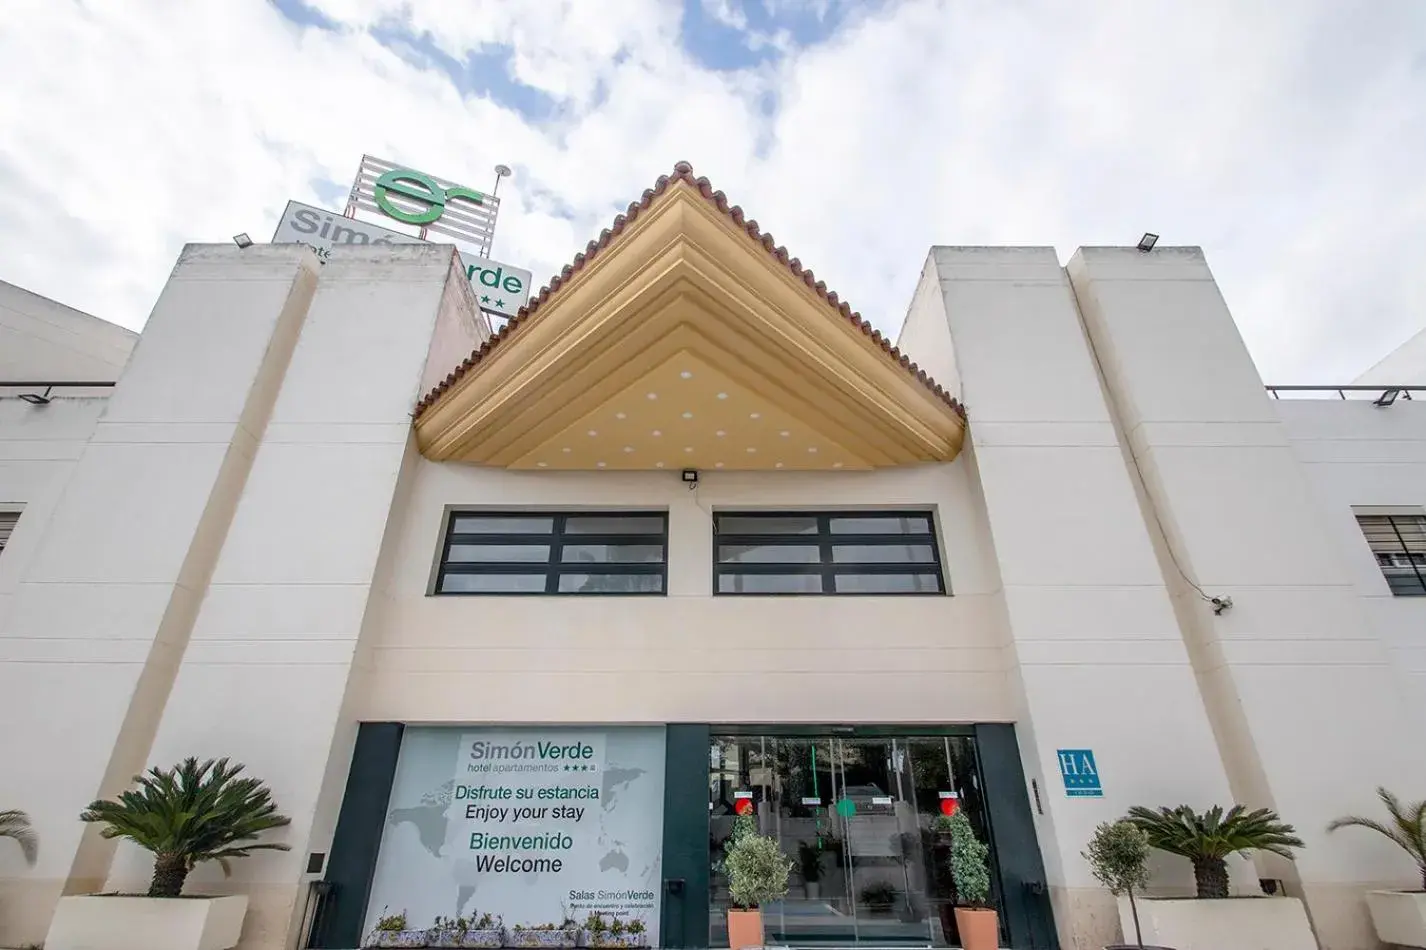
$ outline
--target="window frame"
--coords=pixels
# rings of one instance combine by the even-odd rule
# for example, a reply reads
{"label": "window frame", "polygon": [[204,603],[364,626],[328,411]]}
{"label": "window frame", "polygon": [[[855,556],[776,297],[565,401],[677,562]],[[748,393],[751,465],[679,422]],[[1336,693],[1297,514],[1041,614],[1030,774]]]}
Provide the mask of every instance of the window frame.
{"label": "window frame", "polygon": [[[727,509],[712,512],[712,592],[714,597],[930,597],[953,596],[944,567],[935,509],[818,508],[820,509]],[[933,558],[926,562],[850,562],[834,560],[833,548],[837,545],[929,545]],[[821,591],[720,591],[720,576],[737,575],[809,575],[822,577]],[[812,562],[721,562],[720,547],[729,545],[818,547],[819,560]],[[937,582],[937,590],[891,591],[836,590],[836,578],[840,575],[870,575],[875,574],[933,576]],[[817,534],[723,534],[720,530],[720,518],[816,518]],[[869,533],[832,533],[831,520],[847,518],[925,518],[929,532],[909,534]]]}
{"label": "window frame", "polygon": [[[668,595],[669,538],[669,513],[667,509],[486,509],[452,508],[446,512],[430,596],[447,597],[475,596],[480,597],[577,597],[600,596],[633,597],[663,597]],[[660,545],[663,553],[661,562],[596,562],[562,561],[564,547],[580,545]],[[449,562],[450,551],[454,545],[538,545],[550,548],[546,561]],[[442,590],[447,575],[544,575],[544,590]],[[660,578],[659,590],[628,591],[559,590],[560,580],[565,575],[656,576]],[[565,528],[571,518],[659,518],[663,527],[658,533],[568,533]],[[456,532],[458,520],[471,517],[486,518],[551,518],[550,533],[515,532],[481,533]]]}
{"label": "window frame", "polygon": [[[1426,597],[1426,550],[1412,550],[1403,534],[1404,525],[1397,522],[1410,520],[1426,531],[1426,511],[1354,511],[1358,529],[1386,586],[1393,597]],[[1383,555],[1404,559],[1416,580],[1416,585],[1403,587],[1393,583],[1382,560]],[[1367,520],[1386,522],[1381,527],[1389,529],[1397,547],[1391,550],[1378,550],[1373,544],[1373,536],[1369,534]],[[1403,571],[1394,576],[1408,578],[1412,576]]]}

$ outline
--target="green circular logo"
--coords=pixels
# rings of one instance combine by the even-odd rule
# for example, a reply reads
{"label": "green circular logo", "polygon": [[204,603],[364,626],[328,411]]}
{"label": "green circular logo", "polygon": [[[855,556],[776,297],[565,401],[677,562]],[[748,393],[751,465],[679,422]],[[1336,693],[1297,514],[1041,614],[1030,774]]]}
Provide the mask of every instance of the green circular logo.
{"label": "green circular logo", "polygon": [[[428,175],[409,169],[400,169],[383,173],[375,182],[373,192],[375,203],[382,212],[395,219],[409,224],[424,225],[437,221],[444,214],[447,201],[452,198],[466,199],[477,205],[484,204],[484,194],[457,185],[445,190]],[[411,199],[425,206],[420,210],[407,210],[397,206],[391,199],[392,193]]]}
{"label": "green circular logo", "polygon": [[836,802],[835,809],[838,815],[844,818],[849,818],[855,815],[856,809],[855,802],[849,798],[844,797]]}

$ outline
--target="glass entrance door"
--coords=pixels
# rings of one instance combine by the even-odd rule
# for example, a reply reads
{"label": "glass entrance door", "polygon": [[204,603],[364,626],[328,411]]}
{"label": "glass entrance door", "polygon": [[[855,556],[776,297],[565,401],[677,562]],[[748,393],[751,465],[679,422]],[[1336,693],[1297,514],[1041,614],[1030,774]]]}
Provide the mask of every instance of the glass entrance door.
{"label": "glass entrance door", "polygon": [[[956,939],[949,911],[950,887],[946,852],[933,832],[932,821],[948,798],[976,806],[973,741],[969,737],[921,736],[860,737],[829,735],[801,736],[714,736],[710,749],[709,811],[713,869],[711,946],[726,946],[726,908],[731,904],[720,862],[738,813],[753,815],[760,833],[773,836],[794,863],[787,898],[762,908],[767,942],[797,947],[857,944],[876,946],[954,946]],[[986,830],[976,814],[973,821],[982,835]]]}

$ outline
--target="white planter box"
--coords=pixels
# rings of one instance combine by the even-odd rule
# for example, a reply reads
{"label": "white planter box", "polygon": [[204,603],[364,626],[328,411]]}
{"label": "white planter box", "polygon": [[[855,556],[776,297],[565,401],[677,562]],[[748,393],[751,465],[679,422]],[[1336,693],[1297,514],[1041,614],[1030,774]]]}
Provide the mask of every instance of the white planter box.
{"label": "white planter box", "polygon": [[1366,897],[1376,934],[1382,942],[1409,947],[1426,948],[1426,893],[1397,891],[1369,891]]}
{"label": "white planter box", "polygon": [[[1138,899],[1137,903],[1144,944],[1184,950],[1319,950],[1304,908],[1299,899],[1283,897],[1244,897],[1218,900],[1175,899]],[[1119,913],[1126,944],[1133,942],[1134,926],[1127,898],[1119,898]]]}
{"label": "white planter box", "polygon": [[49,950],[230,950],[238,943],[248,902],[246,895],[209,898],[159,898],[112,896],[76,896],[60,898],[44,946]]}

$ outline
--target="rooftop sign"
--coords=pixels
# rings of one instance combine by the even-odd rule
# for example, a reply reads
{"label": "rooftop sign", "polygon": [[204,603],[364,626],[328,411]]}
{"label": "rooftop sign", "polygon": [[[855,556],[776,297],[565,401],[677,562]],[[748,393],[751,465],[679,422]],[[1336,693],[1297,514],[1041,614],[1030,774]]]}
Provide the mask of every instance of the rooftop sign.
{"label": "rooftop sign", "polygon": [[[309,245],[324,262],[345,246],[371,246],[426,243],[421,238],[381,227],[371,222],[348,217],[290,200],[278,222],[272,243],[300,243]],[[530,271],[487,259],[456,248],[481,310],[506,318],[513,317],[527,301],[532,278]]]}
{"label": "rooftop sign", "polygon": [[348,200],[346,215],[351,218],[358,209],[378,214],[401,223],[420,227],[419,237],[424,239],[433,234],[440,234],[471,245],[483,256],[489,253],[499,207],[499,199],[471,188],[368,155],[364,155]]}

